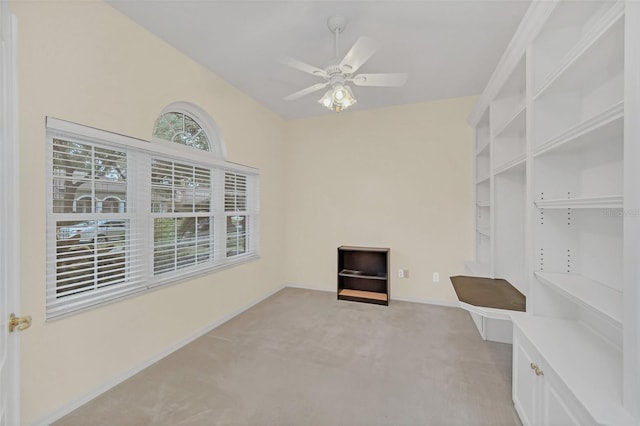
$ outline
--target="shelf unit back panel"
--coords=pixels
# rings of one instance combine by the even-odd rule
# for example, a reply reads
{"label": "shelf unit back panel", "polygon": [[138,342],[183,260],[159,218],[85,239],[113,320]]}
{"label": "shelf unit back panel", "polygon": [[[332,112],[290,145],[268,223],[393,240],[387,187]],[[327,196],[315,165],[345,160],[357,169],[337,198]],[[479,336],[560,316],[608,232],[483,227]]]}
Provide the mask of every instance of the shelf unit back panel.
{"label": "shelf unit back panel", "polygon": [[476,210],[476,223],[478,228],[483,229],[490,229],[490,207],[482,207],[478,206]]}
{"label": "shelf unit back panel", "polygon": [[624,19],[618,19],[603,36],[594,41],[593,45],[560,73],[556,79],[547,86],[537,96],[534,102],[535,123],[534,130],[535,145],[541,144],[582,122],[623,101],[624,95]]}
{"label": "shelf unit back panel", "polygon": [[534,266],[536,271],[578,274],[621,292],[623,280],[622,272],[623,256],[623,222],[622,215],[616,214],[619,210],[613,209],[537,209],[535,233]]}
{"label": "shelf unit back panel", "polygon": [[537,156],[534,161],[536,173],[534,196],[536,200],[567,199],[585,197],[619,195],[623,194],[623,161],[624,157],[622,127],[619,125],[619,131],[610,135],[605,139],[592,139],[584,143],[567,146],[544,155]]}
{"label": "shelf unit back panel", "polygon": [[490,169],[490,148],[486,148],[476,156],[476,179],[480,181],[481,180],[489,177]]}
{"label": "shelf unit back panel", "polygon": [[387,294],[387,281],[385,280],[372,279],[349,277],[344,277],[340,276],[340,289],[349,289],[372,292]]}
{"label": "shelf unit back panel", "polygon": [[490,184],[489,180],[476,184],[476,199],[478,203],[484,204],[490,202]]}
{"label": "shelf unit back panel", "polygon": [[522,168],[514,171],[500,174],[494,177],[495,193],[494,197],[495,209],[495,227],[493,235],[495,243],[495,275],[508,281],[522,293],[528,295],[528,285],[525,279],[524,271],[525,263],[525,207],[526,169]]}
{"label": "shelf unit back panel", "polygon": [[495,136],[494,141],[494,169],[512,160],[525,154],[526,150],[526,110],[522,109],[513,119],[501,133]]}
{"label": "shelf unit back panel", "polygon": [[348,270],[359,271],[366,275],[376,276],[382,274],[387,274],[387,252],[357,251],[341,250],[339,258],[339,271],[346,269]]}
{"label": "shelf unit back panel", "polygon": [[476,255],[478,263],[483,264],[491,264],[491,241],[489,236],[476,232]]}
{"label": "shelf unit back panel", "polygon": [[490,111],[492,134],[495,135],[508,124],[518,109],[524,104],[526,91],[525,66],[524,55],[512,72],[510,76],[494,99],[490,105]]}
{"label": "shelf unit back panel", "polygon": [[572,51],[579,47],[581,40],[588,38],[589,34],[597,30],[597,24],[602,20],[607,17],[607,13],[614,9],[615,5],[613,1],[607,3],[592,1],[565,1],[559,3],[533,43],[532,51],[535,58],[532,75],[533,92],[537,93],[552,76],[571,55]]}
{"label": "shelf unit back panel", "polygon": [[482,117],[479,122],[475,129],[475,144],[474,149],[477,154],[484,149],[482,148],[489,146],[490,140],[490,127],[489,112],[487,111]]}

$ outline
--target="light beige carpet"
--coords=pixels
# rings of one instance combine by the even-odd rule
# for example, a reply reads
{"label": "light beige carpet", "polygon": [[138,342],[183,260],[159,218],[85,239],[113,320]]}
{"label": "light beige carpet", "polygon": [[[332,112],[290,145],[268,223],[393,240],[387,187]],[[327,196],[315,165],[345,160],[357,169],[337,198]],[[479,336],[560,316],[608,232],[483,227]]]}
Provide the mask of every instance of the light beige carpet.
{"label": "light beige carpet", "polygon": [[336,300],[333,293],[287,288],[143,371],[63,418],[55,425],[383,425],[514,425],[519,423],[511,401],[511,345],[483,342],[467,312],[461,309],[392,301],[389,307]]}

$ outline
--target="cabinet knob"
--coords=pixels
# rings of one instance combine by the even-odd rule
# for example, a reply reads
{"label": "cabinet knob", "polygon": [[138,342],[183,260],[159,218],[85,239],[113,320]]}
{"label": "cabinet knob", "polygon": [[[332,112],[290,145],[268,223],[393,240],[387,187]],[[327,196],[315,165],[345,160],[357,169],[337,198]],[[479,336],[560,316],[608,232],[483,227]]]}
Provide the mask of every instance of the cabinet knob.
{"label": "cabinet knob", "polygon": [[535,371],[536,376],[540,376],[544,375],[543,371],[540,369],[538,365],[532,362],[530,364],[531,369]]}

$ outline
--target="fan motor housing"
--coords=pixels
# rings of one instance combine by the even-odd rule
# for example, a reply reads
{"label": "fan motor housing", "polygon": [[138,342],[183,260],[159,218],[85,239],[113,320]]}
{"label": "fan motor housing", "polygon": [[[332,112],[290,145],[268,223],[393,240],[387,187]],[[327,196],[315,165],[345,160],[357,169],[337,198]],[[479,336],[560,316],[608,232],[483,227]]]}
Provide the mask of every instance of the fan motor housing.
{"label": "fan motor housing", "polygon": [[344,85],[346,81],[345,77],[339,70],[338,72],[333,74],[329,73],[330,76],[329,79],[331,85],[340,84]]}

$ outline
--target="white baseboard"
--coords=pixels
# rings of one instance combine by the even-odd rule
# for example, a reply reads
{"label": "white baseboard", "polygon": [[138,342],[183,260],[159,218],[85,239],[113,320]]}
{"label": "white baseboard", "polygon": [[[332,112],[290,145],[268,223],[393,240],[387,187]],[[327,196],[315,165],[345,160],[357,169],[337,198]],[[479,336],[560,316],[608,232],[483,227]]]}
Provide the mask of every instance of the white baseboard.
{"label": "white baseboard", "polygon": [[[420,299],[399,297],[395,297],[391,296],[391,301],[400,301],[416,303],[442,306],[451,307],[459,307],[459,303],[456,301],[444,301],[436,300]],[[285,287],[296,288],[311,290],[330,292],[336,292],[336,289],[319,288],[306,285],[302,284],[290,283],[285,283]]]}
{"label": "white baseboard", "polygon": [[320,291],[329,292],[336,292],[336,288],[329,289],[325,288],[320,288],[306,285],[302,284],[289,283],[285,283],[285,287],[296,288],[303,289]]}
{"label": "white baseboard", "polygon": [[182,339],[168,347],[164,350],[121,374],[109,380],[77,398],[67,403],[33,423],[34,426],[47,426],[56,421],[83,405],[155,363],[219,326],[283,289],[286,286],[283,286],[271,291],[242,307],[228,314],[208,325],[202,328],[186,338]]}

